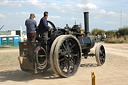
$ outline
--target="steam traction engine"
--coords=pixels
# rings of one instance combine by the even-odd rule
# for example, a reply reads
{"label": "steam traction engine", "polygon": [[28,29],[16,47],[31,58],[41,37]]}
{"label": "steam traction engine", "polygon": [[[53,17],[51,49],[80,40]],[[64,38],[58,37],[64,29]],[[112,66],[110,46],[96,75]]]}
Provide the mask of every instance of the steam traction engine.
{"label": "steam traction engine", "polygon": [[[89,14],[88,12],[84,12],[85,31],[85,34],[81,34],[80,27],[79,25],[75,25],[71,28],[66,25],[66,27],[62,29],[61,28],[57,29],[56,28],[54,24],[51,22],[49,21],[47,22],[55,28],[49,32],[49,39],[47,45],[43,45],[40,41],[41,40],[41,36],[39,35],[37,35],[37,41],[35,42],[19,42],[20,57],[18,57],[20,64],[21,69],[24,71],[32,73],[36,73],[45,71],[50,68],[58,75],[64,77],[68,77],[73,75],[76,73],[81,61],[81,57],[84,56],[86,60],[88,56],[90,56],[89,51],[90,53],[90,49],[94,47],[95,43],[94,38],[89,37]],[[92,55],[96,57],[97,64],[100,66],[104,64],[105,62],[105,49],[103,45],[99,44],[98,45],[95,50],[95,54]]]}

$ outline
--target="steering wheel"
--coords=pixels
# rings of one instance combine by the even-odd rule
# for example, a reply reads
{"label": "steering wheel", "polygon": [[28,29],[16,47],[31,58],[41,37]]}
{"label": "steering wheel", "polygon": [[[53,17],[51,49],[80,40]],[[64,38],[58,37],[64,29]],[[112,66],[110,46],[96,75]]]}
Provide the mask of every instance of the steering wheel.
{"label": "steering wheel", "polygon": [[49,36],[50,38],[52,34],[56,31],[56,27],[55,26],[51,21],[46,21],[49,23],[47,24],[51,26],[49,27],[53,27],[53,29],[49,31]]}
{"label": "steering wheel", "polygon": [[53,28],[53,29],[49,31],[54,31],[52,32],[56,31],[56,27],[55,26],[51,21],[47,21],[49,26],[49,23]]}
{"label": "steering wheel", "polygon": [[[51,25],[49,26],[54,28],[53,29],[49,31],[48,32],[48,37],[51,38],[53,33],[56,31],[56,27],[55,26],[51,21],[47,21],[48,25]],[[41,41],[42,40],[42,36],[41,35],[37,33],[36,38],[36,40]]]}

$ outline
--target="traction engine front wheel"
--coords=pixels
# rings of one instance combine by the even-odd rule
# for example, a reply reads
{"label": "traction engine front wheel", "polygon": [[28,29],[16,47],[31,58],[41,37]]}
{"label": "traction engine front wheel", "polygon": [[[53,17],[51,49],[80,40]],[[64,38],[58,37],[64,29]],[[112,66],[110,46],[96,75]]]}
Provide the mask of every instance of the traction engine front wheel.
{"label": "traction engine front wheel", "polygon": [[99,44],[98,44],[95,50],[96,60],[97,64],[100,66],[104,64],[106,59],[105,49],[103,45]]}

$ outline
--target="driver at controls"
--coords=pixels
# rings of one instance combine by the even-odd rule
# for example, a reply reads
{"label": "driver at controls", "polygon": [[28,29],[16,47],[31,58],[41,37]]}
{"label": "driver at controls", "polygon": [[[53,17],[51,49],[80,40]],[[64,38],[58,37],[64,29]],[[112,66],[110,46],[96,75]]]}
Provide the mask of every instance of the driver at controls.
{"label": "driver at controls", "polygon": [[48,12],[45,11],[44,13],[44,17],[42,17],[38,26],[38,28],[37,33],[41,35],[42,39],[42,41],[41,42],[46,45],[47,44],[48,36],[48,31],[53,29],[53,27],[49,27],[47,21],[48,16]]}

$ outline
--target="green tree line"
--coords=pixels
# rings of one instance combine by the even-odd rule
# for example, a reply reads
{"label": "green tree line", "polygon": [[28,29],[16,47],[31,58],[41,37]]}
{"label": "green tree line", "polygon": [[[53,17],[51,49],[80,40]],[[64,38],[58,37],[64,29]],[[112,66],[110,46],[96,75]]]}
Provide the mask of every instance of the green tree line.
{"label": "green tree line", "polygon": [[117,30],[110,30],[106,31],[102,29],[100,29],[96,28],[92,30],[91,33],[93,35],[98,35],[96,34],[102,35],[100,34],[104,33],[109,37],[117,36],[120,37],[124,36],[128,36],[128,28],[120,28]]}
{"label": "green tree line", "polygon": [[110,30],[106,31],[101,29],[96,28],[91,31],[91,35],[100,35],[103,34],[101,33],[106,34],[106,38],[108,38],[104,41],[107,43],[128,43],[128,27],[123,27],[125,28],[120,28],[117,30]]}

